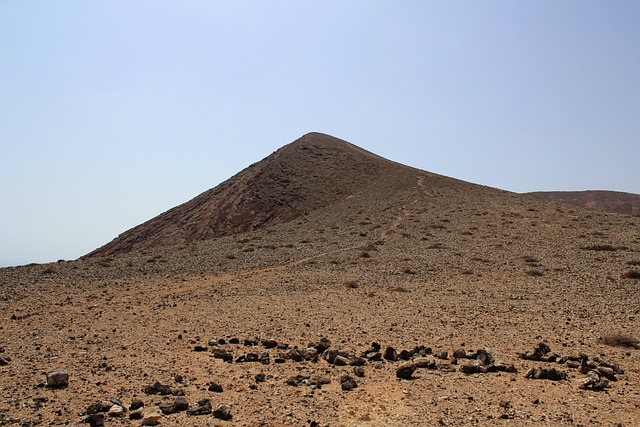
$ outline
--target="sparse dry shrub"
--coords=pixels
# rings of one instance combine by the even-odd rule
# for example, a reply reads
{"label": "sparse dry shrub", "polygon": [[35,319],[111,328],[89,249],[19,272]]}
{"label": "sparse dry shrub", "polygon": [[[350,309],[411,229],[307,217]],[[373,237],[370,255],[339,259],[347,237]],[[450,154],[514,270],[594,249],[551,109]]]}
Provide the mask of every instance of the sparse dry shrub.
{"label": "sparse dry shrub", "polygon": [[602,337],[603,344],[611,346],[630,347],[638,348],[640,343],[639,340],[627,335],[623,334],[613,334]]}
{"label": "sparse dry shrub", "polygon": [[354,280],[350,280],[352,281],[347,281],[345,285],[346,285],[346,287],[351,289],[355,289],[359,287],[359,284]]}
{"label": "sparse dry shrub", "polygon": [[628,248],[624,246],[615,246],[607,244],[596,244],[594,245],[587,246],[582,248],[586,250],[599,251],[612,251],[627,250]]}
{"label": "sparse dry shrub", "polygon": [[526,274],[533,277],[539,277],[544,275],[544,273],[542,271],[538,270],[528,270]]}
{"label": "sparse dry shrub", "polygon": [[446,247],[443,244],[439,243],[435,243],[433,244],[428,246],[427,249],[443,249]]}
{"label": "sparse dry shrub", "polygon": [[368,243],[367,245],[362,248],[365,251],[376,251],[379,249],[373,244],[375,243]]}
{"label": "sparse dry shrub", "polygon": [[622,278],[627,279],[631,279],[640,280],[640,271],[634,270],[630,270],[622,274]]}
{"label": "sparse dry shrub", "polygon": [[390,289],[392,290],[390,291],[394,292],[407,293],[411,292],[410,290],[404,287],[400,286],[397,286]]}

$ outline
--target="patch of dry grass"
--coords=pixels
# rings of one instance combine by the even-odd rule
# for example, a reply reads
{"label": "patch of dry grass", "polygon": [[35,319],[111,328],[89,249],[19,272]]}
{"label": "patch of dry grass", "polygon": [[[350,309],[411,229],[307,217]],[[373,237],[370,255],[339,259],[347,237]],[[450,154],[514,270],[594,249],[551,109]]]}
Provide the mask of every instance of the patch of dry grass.
{"label": "patch of dry grass", "polygon": [[613,334],[602,337],[603,344],[611,346],[628,347],[638,348],[640,343],[638,339],[632,337],[624,334]]}

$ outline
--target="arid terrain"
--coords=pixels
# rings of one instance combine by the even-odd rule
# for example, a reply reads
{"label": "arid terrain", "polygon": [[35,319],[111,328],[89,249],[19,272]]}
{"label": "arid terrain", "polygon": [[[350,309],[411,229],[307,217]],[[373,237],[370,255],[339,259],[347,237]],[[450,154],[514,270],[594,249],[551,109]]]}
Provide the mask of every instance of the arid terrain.
{"label": "arid terrain", "polygon": [[[640,337],[640,217],[592,211],[460,181],[392,163],[338,139],[310,133],[208,192],[133,229],[79,260],[0,269],[0,426],[73,425],[136,426],[157,421],[162,426],[621,426],[640,426],[640,352],[634,339]],[[68,385],[47,386],[47,374],[55,369],[68,374]]]}

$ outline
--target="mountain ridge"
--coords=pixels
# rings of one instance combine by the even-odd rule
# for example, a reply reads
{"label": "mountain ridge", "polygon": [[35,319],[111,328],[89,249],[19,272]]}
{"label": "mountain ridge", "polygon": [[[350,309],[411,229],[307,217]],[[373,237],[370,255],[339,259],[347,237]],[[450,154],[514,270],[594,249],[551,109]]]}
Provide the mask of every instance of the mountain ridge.
{"label": "mountain ridge", "polygon": [[546,200],[573,205],[593,210],[631,215],[640,215],[640,195],[632,193],[604,190],[586,190],[582,191],[543,191],[524,193],[526,194]]}

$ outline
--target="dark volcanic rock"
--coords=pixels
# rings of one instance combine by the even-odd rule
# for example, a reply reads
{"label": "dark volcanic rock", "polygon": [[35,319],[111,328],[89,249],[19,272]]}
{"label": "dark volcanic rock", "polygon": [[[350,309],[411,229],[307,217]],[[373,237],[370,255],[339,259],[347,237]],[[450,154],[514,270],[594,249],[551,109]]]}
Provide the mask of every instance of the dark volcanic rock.
{"label": "dark volcanic rock", "polygon": [[525,374],[525,378],[534,379],[546,379],[556,381],[564,380],[567,378],[567,374],[565,372],[559,371],[554,368],[549,369],[543,368],[532,368]]}
{"label": "dark volcanic rock", "polygon": [[187,415],[206,415],[212,413],[212,408],[211,403],[209,399],[202,399],[197,402],[195,407],[186,410]]}
{"label": "dark volcanic rock", "polygon": [[357,384],[355,380],[351,377],[347,375],[345,375],[340,378],[340,385],[343,391],[348,391],[353,389],[357,387]]}
{"label": "dark volcanic rock", "polygon": [[208,391],[219,393],[223,392],[223,387],[219,384],[215,382],[211,382],[209,386],[208,387]]}
{"label": "dark volcanic rock", "polygon": [[213,416],[216,418],[227,421],[232,419],[231,408],[229,405],[224,404],[220,404],[214,412],[213,410]]}
{"label": "dark volcanic rock", "polygon": [[152,385],[146,386],[143,391],[147,394],[168,395],[172,394],[172,390],[170,386],[168,385],[164,385],[159,382],[157,382]]}
{"label": "dark volcanic rock", "polygon": [[103,427],[105,418],[104,414],[100,413],[98,414],[92,414],[87,416],[83,421],[84,423],[88,423],[91,427]]}
{"label": "dark volcanic rock", "polygon": [[46,377],[46,384],[48,388],[66,388],[69,383],[69,377],[68,373],[61,371],[55,370],[48,373]]}
{"label": "dark volcanic rock", "polygon": [[408,362],[401,364],[396,370],[396,377],[403,379],[409,380],[413,378],[412,376],[416,370],[416,365],[412,362]]}
{"label": "dark volcanic rock", "polygon": [[144,407],[144,403],[141,399],[137,399],[137,398],[132,400],[130,406],[129,405],[129,410],[135,410]]}
{"label": "dark volcanic rock", "polygon": [[392,347],[387,347],[383,355],[384,359],[391,361],[398,361],[399,359],[397,351]]}
{"label": "dark volcanic rock", "polygon": [[189,404],[187,400],[183,397],[177,397],[175,401],[174,402],[174,407],[176,412],[182,411],[186,411],[189,407]]}

